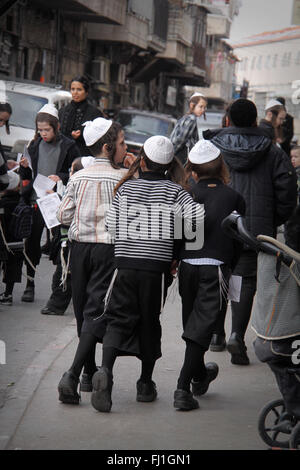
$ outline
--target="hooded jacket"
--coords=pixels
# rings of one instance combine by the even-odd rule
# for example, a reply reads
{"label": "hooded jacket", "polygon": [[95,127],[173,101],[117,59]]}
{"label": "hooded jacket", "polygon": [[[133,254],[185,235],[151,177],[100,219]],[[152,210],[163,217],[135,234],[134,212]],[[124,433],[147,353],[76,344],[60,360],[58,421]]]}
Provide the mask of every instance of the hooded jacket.
{"label": "hooded jacket", "polygon": [[230,186],[237,191],[244,197],[246,204],[246,224],[249,231],[255,236],[262,234],[276,237],[276,227],[281,225],[290,217],[297,202],[297,180],[295,171],[289,159],[283,150],[272,143],[267,130],[261,127],[242,128],[230,127],[213,131],[205,131],[202,136],[219,148],[229,169],[231,179]]}

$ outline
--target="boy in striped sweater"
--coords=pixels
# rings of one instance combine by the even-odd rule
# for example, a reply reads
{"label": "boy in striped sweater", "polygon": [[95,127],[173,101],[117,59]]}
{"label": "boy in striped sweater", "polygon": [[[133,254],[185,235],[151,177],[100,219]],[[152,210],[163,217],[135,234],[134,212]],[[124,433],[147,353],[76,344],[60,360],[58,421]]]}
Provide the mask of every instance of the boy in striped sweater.
{"label": "boy in striped sweater", "polygon": [[[174,157],[173,145],[168,138],[161,136],[153,136],[146,141],[140,155],[127,174],[116,187],[116,195],[111,208],[107,213],[106,224],[109,231],[115,238],[115,261],[117,272],[110,295],[105,314],[107,325],[103,341],[102,367],[93,375],[93,391],[91,401],[94,408],[102,412],[109,412],[112,405],[111,396],[113,381],[112,371],[117,355],[132,355],[141,359],[141,375],[137,383],[137,401],[144,402],[154,401],[157,395],[156,386],[152,379],[153,370],[157,359],[161,356],[161,333],[160,316],[167,288],[165,280],[170,274],[175,238],[181,238],[182,221],[185,221],[190,235],[196,227],[200,246],[202,242],[204,210],[202,205],[194,203],[192,197],[176,182],[183,174],[182,166]],[[139,170],[139,178],[131,178]]]}

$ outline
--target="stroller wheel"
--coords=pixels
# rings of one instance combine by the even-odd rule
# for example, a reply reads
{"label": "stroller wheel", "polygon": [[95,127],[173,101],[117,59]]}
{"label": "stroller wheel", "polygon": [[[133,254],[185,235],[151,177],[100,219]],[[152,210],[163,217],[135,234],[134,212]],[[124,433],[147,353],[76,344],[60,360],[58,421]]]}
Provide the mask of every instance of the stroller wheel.
{"label": "stroller wheel", "polygon": [[297,423],[295,427],[294,427],[290,438],[289,445],[290,449],[299,450],[300,450],[300,422]]}
{"label": "stroller wheel", "polygon": [[290,419],[290,415],[285,410],[285,405],[283,399],[278,399],[270,402],[261,410],[258,422],[258,430],[260,436],[265,443],[271,447],[285,448],[289,448],[289,441],[291,432],[293,425]]}

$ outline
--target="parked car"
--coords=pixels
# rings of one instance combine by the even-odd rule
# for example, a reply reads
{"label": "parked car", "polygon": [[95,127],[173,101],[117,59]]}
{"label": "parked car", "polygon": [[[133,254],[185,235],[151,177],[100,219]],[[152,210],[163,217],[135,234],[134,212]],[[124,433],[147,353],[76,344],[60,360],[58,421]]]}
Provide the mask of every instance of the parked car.
{"label": "parked car", "polygon": [[224,112],[211,111],[207,111],[206,114],[206,121],[202,115],[197,121],[197,126],[199,138],[201,140],[203,131],[207,130],[208,129],[214,129],[221,128],[222,126],[222,119],[224,115]]}
{"label": "parked car", "polygon": [[5,132],[1,132],[1,142],[4,149],[11,158],[15,158],[17,153],[22,151],[26,143],[34,137],[35,131],[35,117],[40,108],[47,103],[53,104],[59,109],[70,102],[72,98],[70,92],[62,90],[56,87],[52,87],[27,81],[0,80],[0,93],[1,101],[9,102],[12,108],[12,114],[9,122],[10,126],[10,135]]}
{"label": "parked car", "polygon": [[135,154],[137,154],[147,139],[148,138],[154,135],[163,135],[169,137],[176,123],[176,119],[169,115],[150,111],[144,111],[133,108],[126,108],[120,110],[115,119],[122,125],[125,135],[125,140],[128,147],[128,152]]}

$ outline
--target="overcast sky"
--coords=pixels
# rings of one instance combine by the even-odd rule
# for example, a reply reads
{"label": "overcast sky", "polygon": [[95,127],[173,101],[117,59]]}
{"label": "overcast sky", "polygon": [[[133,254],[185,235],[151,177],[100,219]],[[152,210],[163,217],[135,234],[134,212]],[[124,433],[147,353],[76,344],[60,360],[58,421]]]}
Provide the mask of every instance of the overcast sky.
{"label": "overcast sky", "polygon": [[246,37],[266,31],[270,31],[291,26],[293,0],[242,0],[242,6],[239,15],[234,17],[231,29],[230,42],[234,42]]}

